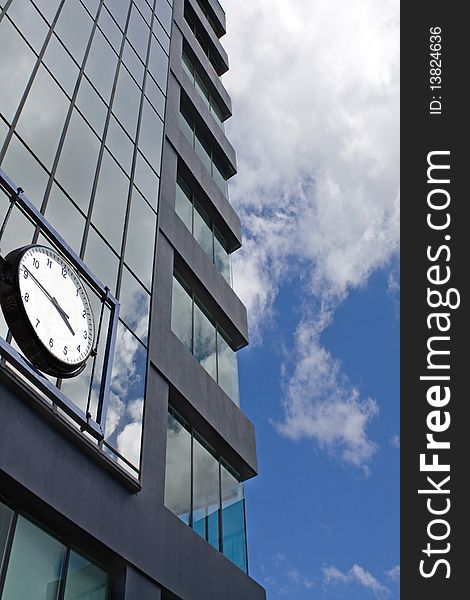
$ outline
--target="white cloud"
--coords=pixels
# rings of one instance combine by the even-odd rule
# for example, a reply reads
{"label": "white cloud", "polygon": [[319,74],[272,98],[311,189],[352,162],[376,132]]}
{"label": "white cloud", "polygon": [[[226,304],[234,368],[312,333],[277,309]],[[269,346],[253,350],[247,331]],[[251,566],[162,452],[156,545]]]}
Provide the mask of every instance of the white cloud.
{"label": "white cloud", "polygon": [[323,567],[323,576],[324,582],[328,585],[338,583],[347,584],[354,583],[368,589],[379,599],[385,598],[389,593],[389,589],[385,586],[369,572],[359,565],[354,564],[348,572],[345,573],[341,571],[334,566]]}
{"label": "white cloud", "polygon": [[400,436],[398,435],[394,435],[390,440],[390,445],[395,448],[400,449]]}
{"label": "white cloud", "polygon": [[327,450],[339,449],[342,460],[363,467],[371,460],[377,446],[367,436],[367,426],[379,410],[376,401],[361,397],[354,385],[342,374],[340,363],[321,345],[320,334],[329,324],[334,311],[352,289],[364,286],[375,269],[387,268],[398,252],[399,229],[398,144],[399,100],[399,9],[397,0],[360,0],[350,4],[319,0],[260,0],[240,6],[236,0],[225,0],[229,33],[224,40],[233,67],[224,78],[233,100],[235,118],[230,121],[228,133],[238,151],[239,173],[231,187],[231,199],[242,216],[246,242],[234,264],[236,289],[247,305],[255,341],[260,341],[263,328],[275,315],[275,301],[280,287],[291,278],[301,280],[303,313],[299,320],[284,399],[285,418],[278,431],[293,439],[307,436]]}
{"label": "white cloud", "polygon": [[392,581],[397,582],[400,580],[400,565],[397,565],[385,572],[386,576],[386,577]]}

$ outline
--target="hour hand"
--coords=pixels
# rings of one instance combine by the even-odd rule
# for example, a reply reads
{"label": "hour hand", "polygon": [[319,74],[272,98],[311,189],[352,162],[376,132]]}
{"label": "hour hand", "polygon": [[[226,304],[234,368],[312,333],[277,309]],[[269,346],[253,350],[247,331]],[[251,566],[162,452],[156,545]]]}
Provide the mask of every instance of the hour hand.
{"label": "hour hand", "polygon": [[65,312],[60,306],[57,301],[55,297],[52,297],[52,302],[64,322],[65,323],[72,334],[73,335],[75,335],[75,333],[69,322],[69,317]]}

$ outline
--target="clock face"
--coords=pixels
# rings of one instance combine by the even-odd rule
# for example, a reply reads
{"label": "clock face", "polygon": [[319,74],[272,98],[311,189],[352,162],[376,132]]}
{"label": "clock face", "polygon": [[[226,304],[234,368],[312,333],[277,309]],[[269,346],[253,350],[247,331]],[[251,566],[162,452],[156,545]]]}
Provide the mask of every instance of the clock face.
{"label": "clock face", "polygon": [[49,248],[42,246],[31,246],[20,253],[16,264],[18,288],[22,306],[30,327],[43,347],[41,355],[52,357],[52,362],[59,368],[46,370],[42,364],[37,365],[44,371],[55,375],[70,376],[79,372],[92,351],[95,335],[94,321],[91,306],[84,287],[76,272],[61,255]]}

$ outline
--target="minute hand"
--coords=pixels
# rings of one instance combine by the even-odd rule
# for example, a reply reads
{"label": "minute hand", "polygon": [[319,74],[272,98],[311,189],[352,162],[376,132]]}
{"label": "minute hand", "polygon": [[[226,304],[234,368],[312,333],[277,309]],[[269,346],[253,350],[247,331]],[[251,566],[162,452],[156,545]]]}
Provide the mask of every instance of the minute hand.
{"label": "minute hand", "polygon": [[51,295],[35,276],[29,270],[24,267],[24,271],[29,275],[42,291],[54,306],[63,320],[66,325],[74,336],[75,333],[71,326],[69,322],[69,317],[61,307],[55,297],[52,297]]}

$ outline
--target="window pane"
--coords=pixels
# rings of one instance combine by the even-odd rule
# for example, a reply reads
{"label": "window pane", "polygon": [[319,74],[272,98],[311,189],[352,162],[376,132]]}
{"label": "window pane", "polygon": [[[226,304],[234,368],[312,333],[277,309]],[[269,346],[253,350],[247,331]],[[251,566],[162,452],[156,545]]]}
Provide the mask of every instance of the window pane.
{"label": "window pane", "polygon": [[129,134],[131,138],[135,138],[138,114],[140,102],[141,91],[125,68],[121,67],[115,96],[113,106],[113,111]]}
{"label": "window pane", "polygon": [[245,514],[243,494],[243,484],[239,482],[231,472],[221,463],[221,484],[222,506],[222,536],[223,554],[245,572],[247,571],[246,558]]}
{"label": "window pane", "polygon": [[146,58],[150,29],[135,6],[133,5],[127,33],[127,37],[142,60],[145,62]]}
{"label": "window pane", "polygon": [[0,87],[0,106],[1,114],[11,123],[19,102],[22,96],[36,61],[36,57],[12,25],[7,19],[3,19],[1,25],[2,31],[0,37],[0,80],[3,82],[8,82],[8,85],[2,84]]}
{"label": "window pane", "polygon": [[43,60],[50,70],[69,96],[72,97],[78,75],[78,67],[66,51],[63,46],[54,34],[48,43],[46,52]]}
{"label": "window pane", "polygon": [[75,202],[86,215],[88,211],[89,203],[99,150],[99,140],[92,130],[86,123],[76,110],[73,111],[60,157],[56,174],[57,179]]}
{"label": "window pane", "polygon": [[105,3],[108,8],[116,21],[123,31],[126,22],[129,6],[129,2],[123,2],[123,0],[106,0]]}
{"label": "window pane", "polygon": [[8,9],[8,15],[14,22],[20,31],[33,47],[38,54],[44,42],[49,29],[42,17],[32,3],[27,0],[22,2],[13,2]]}
{"label": "window pane", "polygon": [[47,205],[45,213],[46,218],[59,233],[75,251],[78,255],[80,251],[85,223],[85,218],[56,184],[53,184]]}
{"label": "window pane", "polygon": [[35,0],[35,3],[38,7],[41,12],[48,21],[50,23],[51,23],[57,11],[57,9],[60,3],[60,0]]}
{"label": "window pane", "polygon": [[146,96],[149,100],[152,105],[162,119],[164,118],[165,100],[165,96],[155,82],[148,72],[145,88],[145,92]]}
{"label": "window pane", "polygon": [[119,53],[123,35],[121,31],[118,27],[108,11],[104,6],[101,11],[98,23],[100,28],[117,53]]}
{"label": "window pane", "polygon": [[172,301],[171,329],[184,344],[189,351],[192,352],[192,299],[188,293],[177,279],[173,276]]}
{"label": "window pane", "polygon": [[200,442],[195,435],[193,442],[193,528],[198,534],[218,549],[219,545],[218,512],[219,508],[219,462]]}
{"label": "window pane", "polygon": [[106,573],[96,565],[87,559],[72,551],[71,552],[68,567],[64,600],[107,600],[108,596],[108,577]]}
{"label": "window pane", "polygon": [[115,356],[113,366],[110,401],[107,418],[106,433],[106,440],[123,456],[139,469],[140,455],[142,432],[142,422],[145,388],[147,353],[145,348],[121,322],[118,327]]}
{"label": "window pane", "polygon": [[182,132],[188,141],[191,147],[195,146],[194,145],[194,134],[191,123],[186,117],[186,116],[181,113],[179,115],[179,126]]}
{"label": "window pane", "polygon": [[218,361],[218,382],[220,386],[235,403],[238,407],[239,405],[238,363],[236,352],[232,349],[219,330],[218,332],[217,339]]}
{"label": "window pane", "polygon": [[168,57],[154,35],[152,35],[150,55],[148,68],[153,77],[163,92],[166,92],[168,69]]}
{"label": "window pane", "polygon": [[114,254],[110,248],[96,232],[92,227],[90,227],[87,241],[84,261],[93,272],[101,281],[104,284],[108,286],[113,294],[115,293],[119,263],[118,257]]}
{"label": "window pane", "polygon": [[92,43],[85,67],[85,73],[108,104],[115,76],[116,67],[118,58],[108,42],[98,29],[94,35]]}
{"label": "window pane", "polygon": [[114,116],[111,116],[106,138],[106,144],[108,148],[126,172],[129,173],[131,166],[134,149],[134,145],[124,130],[115,118]]}
{"label": "window pane", "polygon": [[169,55],[170,47],[170,38],[163,27],[158,20],[159,19],[154,19],[153,28],[153,33],[160,43],[165,51],[167,55]]}
{"label": "window pane", "polygon": [[194,84],[194,69],[192,64],[190,60],[187,55],[183,52],[182,61],[183,70],[184,70],[193,84]]}
{"label": "window pane", "polygon": [[211,172],[211,150],[209,146],[202,136],[199,131],[196,130],[195,141],[195,149],[196,153],[199,157],[210,174]]}
{"label": "window pane", "polygon": [[146,344],[148,333],[148,327],[150,303],[150,295],[131,273],[124,267],[122,275],[121,287],[119,300],[121,305],[120,310],[120,317],[131,330]]}
{"label": "window pane", "polygon": [[2,597],[6,599],[12,599],[57,600],[66,548],[62,544],[42,530],[24,518],[19,515],[17,524]]}
{"label": "window pane", "polygon": [[155,209],[157,208],[157,203],[159,184],[159,179],[158,177],[150,166],[139,152],[137,156],[134,178],[134,182],[149,204]]}
{"label": "window pane", "polygon": [[143,79],[144,73],[144,66],[141,59],[138,56],[128,41],[126,41],[123,53],[122,59],[125,65],[140,87],[142,86]]}
{"label": "window pane", "polygon": [[226,249],[226,242],[218,232],[219,231],[215,230],[214,241],[214,262],[216,267],[230,285],[232,285],[231,268],[231,261],[230,256]]}
{"label": "window pane", "polygon": [[195,77],[195,85],[196,89],[203,100],[207,107],[208,108],[210,107],[209,98],[209,92],[202,80],[196,72]]}
{"label": "window pane", "polygon": [[76,104],[87,120],[99,136],[102,135],[106,118],[107,110],[106,106],[98,94],[86,78],[82,78],[77,98]]}
{"label": "window pane", "polygon": [[0,503],[0,573],[2,568],[4,554],[9,532],[10,527],[13,515],[13,511],[1,502]]}
{"label": "window pane", "polygon": [[150,290],[153,272],[154,252],[156,229],[156,214],[145,201],[142,195],[138,192],[136,188],[133,188],[129,219],[126,242],[125,257],[125,262],[146,287]]}
{"label": "window pane", "polygon": [[[17,207],[14,207],[3,235],[1,242],[1,246],[2,256],[4,256],[9,252],[24,245],[31,244],[34,233],[34,227],[30,220],[23,215]],[[6,211],[2,209],[2,222]]]}
{"label": "window pane", "polygon": [[191,434],[174,416],[169,413],[168,417],[166,459],[165,492],[165,506],[173,512],[182,520],[189,525],[189,519],[191,495]]}
{"label": "window pane", "polygon": [[83,7],[80,2],[65,2],[57,23],[54,30],[64,43],[77,62],[81,64],[91,31],[93,22],[89,15]]}
{"label": "window pane", "polygon": [[101,165],[96,193],[92,214],[92,221],[99,231],[118,254],[121,254],[121,248],[122,240],[129,188],[129,179],[108,152],[104,152],[103,159]]}
{"label": "window pane", "polygon": [[209,219],[205,212],[199,204],[195,202],[194,219],[194,236],[202,248],[209,257],[212,262],[213,260],[213,236]]}
{"label": "window pane", "polygon": [[169,34],[170,34],[172,15],[172,10],[166,1],[158,1],[156,7],[156,14],[158,18],[167,32]]}
{"label": "window pane", "polygon": [[145,99],[143,107],[143,111],[139,139],[139,149],[146,158],[158,175],[160,172],[160,168],[163,137],[163,122],[151,106],[149,102]]}
{"label": "window pane", "polygon": [[195,302],[194,307],[194,349],[193,353],[196,358],[208,373],[216,380],[216,332],[215,325],[209,319],[200,307]]}
{"label": "window pane", "polygon": [[19,139],[14,135],[11,140],[6,154],[2,164],[2,168],[7,174],[11,178],[15,181],[16,185],[20,186],[34,205],[39,209],[41,206],[49,175],[36,159]]}
{"label": "window pane", "polygon": [[180,218],[186,226],[191,233],[192,231],[192,213],[193,207],[191,201],[191,194],[189,190],[182,180],[182,179],[178,177],[176,189],[176,193],[175,208],[176,212]]}
{"label": "window pane", "polygon": [[223,194],[227,197],[228,193],[228,188],[226,180],[222,170],[222,168],[218,161],[214,160],[213,164],[212,175],[216,183],[221,190]]}
{"label": "window pane", "polygon": [[69,104],[69,101],[44,67],[40,67],[19,120],[17,130],[21,137],[44,164],[48,169],[52,164],[64,123]]}

